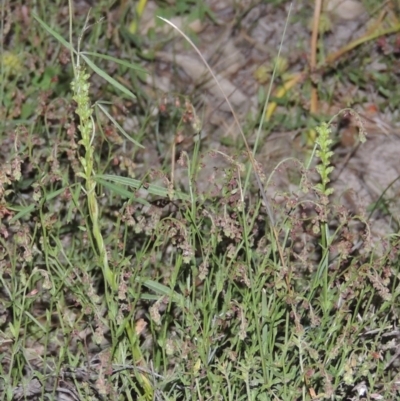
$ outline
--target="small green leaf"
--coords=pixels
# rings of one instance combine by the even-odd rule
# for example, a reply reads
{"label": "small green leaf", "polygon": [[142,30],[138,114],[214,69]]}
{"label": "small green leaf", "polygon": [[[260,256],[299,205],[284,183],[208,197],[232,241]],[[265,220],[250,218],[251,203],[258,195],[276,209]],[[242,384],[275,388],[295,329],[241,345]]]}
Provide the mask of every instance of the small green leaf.
{"label": "small green leaf", "polygon": [[108,112],[103,106],[102,104],[97,102],[96,105],[96,106],[100,108],[101,110],[110,120],[116,127],[121,133],[127,139],[133,143],[137,146],[144,149],[144,146],[142,145],[131,137],[118,123]]}
{"label": "small green leaf", "polygon": [[[174,302],[176,302],[181,305],[184,305],[184,299],[182,295],[177,293],[178,292],[174,291],[168,287],[158,282],[151,280],[145,280],[143,283],[144,286],[153,291],[157,294],[165,296],[171,297]],[[137,281],[141,282],[140,278],[137,278]]]}
{"label": "small green leaf", "polygon": [[10,223],[13,223],[18,220],[29,214],[34,210],[37,205],[33,203],[25,207],[21,208],[20,212],[15,215],[10,221]]}
{"label": "small green leaf", "polygon": [[143,74],[147,74],[148,72],[141,67],[139,65],[128,62],[124,60],[118,59],[114,57],[107,55],[99,53],[91,52],[83,52],[80,54],[88,55],[105,59],[116,63],[124,66],[128,68],[133,69]]}
{"label": "small green leaf", "polygon": [[71,50],[75,52],[76,54],[76,51],[72,48],[71,44],[66,41],[62,36],[50,27],[35,14],[33,14],[33,16],[45,30],[58,40],[59,42],[71,51]]}
{"label": "small green leaf", "polygon": [[130,199],[133,198],[135,202],[140,203],[147,206],[150,203],[145,200],[141,198],[134,198],[133,193],[130,191],[118,185],[116,185],[107,181],[97,178],[96,181],[103,186],[121,197]]}
{"label": "small green leaf", "polygon": [[[117,176],[113,175],[109,175],[97,175],[93,178],[99,182],[99,180],[107,180],[115,182],[115,183],[131,187],[136,189],[145,187],[143,181],[138,180],[130,178]],[[168,197],[170,193],[168,189],[152,184],[148,184],[145,189],[151,194],[164,197]],[[189,195],[174,190],[173,194],[175,199],[190,200]]]}
{"label": "small green leaf", "polygon": [[85,61],[88,66],[96,73],[103,78],[113,86],[122,92],[129,97],[133,99],[136,99],[136,97],[131,91],[126,88],[113,78],[91,61],[88,57],[83,54],[81,54],[81,56]]}

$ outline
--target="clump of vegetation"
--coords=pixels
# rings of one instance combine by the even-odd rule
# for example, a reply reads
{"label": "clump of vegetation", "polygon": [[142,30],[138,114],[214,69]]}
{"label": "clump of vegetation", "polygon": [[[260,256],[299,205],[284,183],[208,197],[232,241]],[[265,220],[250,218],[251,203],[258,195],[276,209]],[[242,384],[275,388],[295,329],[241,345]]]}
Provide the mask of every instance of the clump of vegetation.
{"label": "clump of vegetation", "polygon": [[[209,182],[210,191],[201,191],[197,176],[204,167],[199,139],[191,153],[182,150],[176,164],[187,172],[188,192],[176,187],[170,171],[153,169],[138,178],[134,166],[139,163],[144,141],[140,128],[131,135],[122,124],[124,104],[141,111],[144,122],[152,119],[146,112],[146,99],[140,99],[105,70],[104,63],[114,63],[125,71],[136,71],[138,66],[110,56],[82,51],[81,40],[76,48],[37,16],[41,29],[67,48],[56,68],[72,63],[73,77],[68,77],[70,85],[42,92],[38,102],[25,110],[27,121],[3,126],[0,180],[0,392],[2,400],[47,399],[70,400],[193,400],[202,399],[240,400],[391,399],[399,393],[398,350],[399,242],[397,236],[390,236],[382,254],[375,253],[367,221],[335,202],[330,180],[334,167],[332,163],[332,122],[320,124],[316,129],[315,149],[309,163],[297,160],[301,177],[297,191],[281,192],[271,199],[267,199],[267,178],[247,146],[245,154],[224,155],[227,166],[216,171],[223,179]],[[172,116],[162,101],[159,110],[177,137],[186,130],[197,133],[201,127],[190,98],[177,102]],[[125,101],[101,100],[94,88],[106,85]],[[250,186],[249,173],[257,174],[256,187]],[[286,168],[283,161],[273,173]],[[8,104],[2,103],[2,115]]]}

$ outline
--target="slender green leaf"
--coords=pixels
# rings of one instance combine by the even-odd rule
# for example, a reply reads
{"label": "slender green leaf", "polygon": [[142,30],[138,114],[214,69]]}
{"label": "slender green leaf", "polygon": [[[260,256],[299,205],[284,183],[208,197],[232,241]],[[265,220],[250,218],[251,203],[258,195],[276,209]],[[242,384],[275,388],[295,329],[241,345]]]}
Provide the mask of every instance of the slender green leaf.
{"label": "slender green leaf", "polygon": [[[137,189],[143,187],[143,181],[138,180],[130,178],[117,176],[113,175],[109,175],[97,175],[94,177],[96,181],[103,180],[107,180],[115,182],[115,183],[131,187]],[[146,185],[146,190],[151,194],[163,197],[168,197],[169,193],[168,189],[152,184],[148,184],[150,185]],[[175,199],[190,200],[190,196],[181,192],[175,191],[173,194]]]}
{"label": "slender green leaf", "polygon": [[[129,199],[134,197],[132,192],[118,185],[116,185],[110,182],[103,180],[99,178],[95,178],[97,182],[102,185],[106,188],[120,196]],[[134,198],[135,202],[140,203],[144,205],[149,205],[149,202],[141,198]]]}
{"label": "slender green leaf", "polygon": [[35,14],[33,14],[33,16],[45,30],[58,40],[59,42],[71,51],[71,50],[75,52],[76,54],[76,52],[73,48],[70,43],[69,43],[58,33],[49,26],[43,21]]}
{"label": "slender green leaf", "polygon": [[128,61],[123,60],[107,55],[99,53],[91,52],[82,52],[81,54],[102,58],[116,63],[124,66],[128,68],[133,69],[141,73],[145,74],[149,73],[148,72],[137,64],[128,62]]}
{"label": "slender green leaf", "polygon": [[[160,296],[166,296],[170,297],[176,302],[181,305],[184,305],[184,300],[183,296],[170,288],[158,282],[151,280],[144,280],[143,285]],[[139,277],[135,280],[140,281],[141,281]]]}
{"label": "slender green leaf", "polygon": [[[21,209],[10,221],[10,223],[13,223],[18,220],[24,217],[29,214],[34,210],[37,205],[34,203],[22,208]],[[17,210],[21,207],[15,206],[17,207],[10,207],[11,210]]]}
{"label": "slender green leaf", "polygon": [[103,106],[101,103],[97,102],[96,105],[96,106],[100,108],[101,110],[110,120],[117,128],[121,133],[121,134],[125,136],[125,138],[133,143],[137,146],[144,149],[144,146],[142,145],[131,137],[118,123],[108,112]]}
{"label": "slender green leaf", "polygon": [[95,64],[86,56],[82,53],[81,56],[85,61],[88,66],[96,73],[103,78],[113,86],[122,92],[129,97],[136,100],[136,96],[129,90],[109,75],[103,70],[101,69]]}
{"label": "slender green leaf", "polygon": [[[37,205],[36,203],[32,203],[27,206],[14,206],[10,207],[11,210],[20,211],[9,221],[12,222],[12,223],[24,217],[29,214],[34,210]],[[44,200],[46,202],[51,200],[59,195],[65,191],[66,187],[64,187],[45,195]]]}
{"label": "slender green leaf", "polygon": [[49,193],[45,195],[45,201],[47,201],[51,200],[61,194],[65,191],[67,187],[62,187],[55,191]]}

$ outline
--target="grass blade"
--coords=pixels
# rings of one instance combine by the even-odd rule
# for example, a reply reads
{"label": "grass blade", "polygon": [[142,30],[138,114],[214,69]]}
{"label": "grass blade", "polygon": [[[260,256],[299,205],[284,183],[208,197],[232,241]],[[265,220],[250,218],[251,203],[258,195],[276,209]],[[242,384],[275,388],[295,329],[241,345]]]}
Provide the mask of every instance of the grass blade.
{"label": "grass blade", "polygon": [[75,52],[75,51],[71,45],[71,44],[66,41],[63,37],[49,26],[36,15],[34,13],[33,16],[39,23],[49,34],[55,38],[63,45],[71,51]]}
{"label": "grass blade", "polygon": [[98,57],[107,60],[111,61],[124,66],[128,68],[133,69],[139,72],[139,73],[148,74],[148,72],[137,64],[131,63],[127,61],[115,58],[115,57],[99,53],[91,52],[82,52],[82,54],[87,55],[94,57]]}
{"label": "grass blade", "polygon": [[86,55],[82,54],[81,55],[81,56],[85,61],[88,66],[96,73],[108,82],[127,96],[133,99],[136,99],[136,97],[130,90],[126,88],[121,84],[101,69],[89,59]]}
{"label": "grass blade", "polygon": [[144,149],[145,147],[131,137],[119,124],[108,112],[101,103],[97,102],[96,104],[101,110],[109,119],[121,133],[126,139],[133,143],[137,146]]}
{"label": "grass blade", "polygon": [[[114,175],[110,175],[104,174],[106,175],[96,175],[94,179],[98,182],[102,182],[102,180],[107,180],[123,185],[131,187],[136,189],[143,188],[143,181],[126,177],[122,177]],[[148,184],[145,188],[150,194],[163,197],[168,197],[170,192],[168,189],[163,187],[152,184]],[[174,198],[182,200],[190,200],[190,196],[181,192],[174,191]]]}

